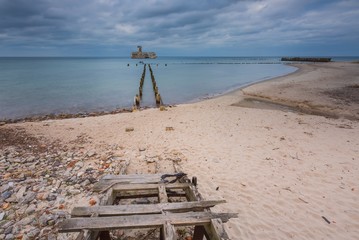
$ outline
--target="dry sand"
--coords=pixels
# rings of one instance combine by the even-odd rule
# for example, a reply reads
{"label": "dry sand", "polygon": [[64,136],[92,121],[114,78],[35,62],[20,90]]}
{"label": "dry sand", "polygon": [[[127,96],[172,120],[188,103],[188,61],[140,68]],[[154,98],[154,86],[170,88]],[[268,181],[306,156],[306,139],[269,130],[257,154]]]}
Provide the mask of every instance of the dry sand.
{"label": "dry sand", "polygon": [[[359,64],[343,63],[327,63],[325,64],[306,64],[296,65],[300,69],[293,74],[250,86],[220,97],[192,104],[185,104],[162,111],[152,109],[130,113],[73,119],[11,124],[3,127],[23,127],[28,133],[46,138],[51,142],[57,140],[64,145],[81,145],[85,151],[94,149],[98,154],[108,146],[116,144],[121,147],[117,154],[131,161],[127,173],[135,173],[174,172],[171,160],[178,158],[182,169],[190,176],[198,176],[199,190],[206,199],[224,198],[228,203],[214,207],[213,211],[239,212],[239,218],[230,220],[224,227],[232,239],[359,239],[359,101]],[[125,132],[127,127],[133,127],[135,131]],[[145,161],[152,158],[156,160],[152,163]],[[269,104],[268,101],[285,105]],[[314,113],[319,115],[305,114],[301,112]],[[355,93],[350,98],[348,92]],[[330,223],[326,222],[324,216]]]}

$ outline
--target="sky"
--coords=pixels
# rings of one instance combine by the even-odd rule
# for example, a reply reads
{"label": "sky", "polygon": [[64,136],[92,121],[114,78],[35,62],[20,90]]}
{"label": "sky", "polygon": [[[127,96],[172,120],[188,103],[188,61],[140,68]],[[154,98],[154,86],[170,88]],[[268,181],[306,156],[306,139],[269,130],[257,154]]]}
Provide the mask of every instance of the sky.
{"label": "sky", "polygon": [[136,45],[142,45],[144,51],[154,51],[160,56],[359,56],[359,0],[210,0],[0,0],[0,56],[120,56],[130,56],[131,51],[136,51]]}

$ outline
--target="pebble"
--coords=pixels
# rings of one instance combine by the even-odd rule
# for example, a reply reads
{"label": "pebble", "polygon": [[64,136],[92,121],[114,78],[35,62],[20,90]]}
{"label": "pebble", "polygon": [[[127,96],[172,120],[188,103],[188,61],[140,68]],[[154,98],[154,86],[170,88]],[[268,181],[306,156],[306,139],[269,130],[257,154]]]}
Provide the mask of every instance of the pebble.
{"label": "pebble", "polygon": [[36,193],[31,191],[28,191],[23,199],[20,203],[21,204],[25,204],[29,203],[35,199],[36,197]]}
{"label": "pebble", "polygon": [[11,197],[12,193],[11,191],[6,191],[1,194],[1,198],[5,200]]}
{"label": "pebble", "polygon": [[12,234],[7,234],[5,238],[5,240],[11,240],[15,239],[14,235]]}
{"label": "pebble", "polygon": [[87,154],[88,157],[92,157],[96,155],[96,152],[94,151],[89,151]]}
{"label": "pebble", "polygon": [[22,186],[18,191],[16,194],[16,197],[19,202],[23,197],[23,196],[26,191],[26,186]]}
{"label": "pebble", "polygon": [[35,212],[36,208],[36,205],[32,204],[30,204],[28,208],[25,210],[25,214],[29,215]]}
{"label": "pebble", "polygon": [[37,237],[40,233],[40,229],[36,228],[34,228],[29,231],[28,232],[26,235],[27,238],[29,239],[33,239]]}
{"label": "pebble", "polygon": [[[98,198],[92,191],[91,184],[96,183],[103,174],[112,174],[116,171],[115,164],[118,161],[127,161],[124,157],[126,153],[116,153],[118,146],[108,146],[107,151],[103,151],[101,155],[94,150],[86,151],[79,147],[73,150],[57,148],[57,146],[55,151],[50,147],[51,143],[44,143],[42,148],[48,149],[44,152],[33,152],[36,146],[21,148],[13,146],[0,149],[0,170],[6,171],[0,180],[0,206],[4,207],[0,211],[0,239],[66,239],[58,236],[57,231],[53,231],[55,227],[61,219],[68,218],[73,205],[78,199],[85,198],[92,198],[99,202]],[[90,164],[86,163],[91,158],[98,160]],[[103,171],[97,170],[103,167],[104,164],[109,166]],[[100,160],[104,161],[100,165]],[[146,150],[144,146],[142,150]],[[84,205],[88,205],[86,201]]]}

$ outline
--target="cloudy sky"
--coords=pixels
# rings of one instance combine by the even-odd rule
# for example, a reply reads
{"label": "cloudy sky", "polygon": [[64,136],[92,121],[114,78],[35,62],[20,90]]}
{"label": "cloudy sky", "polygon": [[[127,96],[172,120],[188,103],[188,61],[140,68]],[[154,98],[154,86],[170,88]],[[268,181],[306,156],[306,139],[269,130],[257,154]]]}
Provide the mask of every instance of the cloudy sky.
{"label": "cloudy sky", "polygon": [[359,56],[359,0],[215,0],[0,0],[0,56],[129,56],[130,52],[136,50],[136,45],[142,45],[144,50],[155,51],[161,56],[279,56],[287,55],[316,56]]}

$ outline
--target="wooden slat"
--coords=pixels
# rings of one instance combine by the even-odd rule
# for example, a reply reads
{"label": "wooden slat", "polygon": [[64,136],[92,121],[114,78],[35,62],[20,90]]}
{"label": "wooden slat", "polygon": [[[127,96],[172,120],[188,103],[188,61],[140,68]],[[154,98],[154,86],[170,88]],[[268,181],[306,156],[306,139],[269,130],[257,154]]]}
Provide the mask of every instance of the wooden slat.
{"label": "wooden slat", "polygon": [[160,181],[163,174],[136,174],[118,175],[110,175],[110,174],[102,177],[101,180],[113,180],[136,181],[140,181],[144,183],[151,183],[155,182],[156,183]]}
{"label": "wooden slat", "polygon": [[159,185],[158,188],[159,195],[158,193],[159,201],[161,203],[167,203],[168,201],[168,197],[166,191],[166,187],[164,185]]}
{"label": "wooden slat", "polygon": [[177,236],[178,237],[175,229],[174,226],[167,222],[166,222],[161,229],[161,240],[177,240]]}
{"label": "wooden slat", "polygon": [[123,205],[103,206],[81,207],[76,207],[72,209],[71,216],[74,217],[89,217],[94,214],[98,214],[98,216],[119,216],[124,215],[147,214],[153,214],[160,213],[163,211],[174,212],[189,211],[202,210],[203,208],[212,207],[218,204],[225,203],[225,200],[211,200],[207,201],[184,202],[170,203],[149,204],[133,205]]}
{"label": "wooden slat", "polygon": [[[114,191],[131,190],[143,190],[156,189],[160,183],[157,182],[153,183],[145,183],[138,181],[140,182],[133,183],[129,181],[115,180],[111,180],[103,181],[105,180],[100,180],[99,182],[94,185],[93,190],[96,192],[98,192],[106,190],[111,187],[113,187]],[[189,183],[174,183],[170,184],[166,184],[166,188],[171,189],[177,189],[184,188],[190,185]]]}
{"label": "wooden slat", "polygon": [[128,175],[105,175],[98,183],[94,184],[93,191],[98,192],[102,191],[112,185],[117,183],[126,184],[143,184],[160,183],[162,174],[147,174],[141,175],[135,174],[132,174]]}
{"label": "wooden slat", "polygon": [[211,219],[211,224],[207,225],[204,226],[209,236],[209,239],[214,240],[229,240],[229,238],[224,229],[223,223],[222,223],[221,219],[215,218],[217,219]]}
{"label": "wooden slat", "polygon": [[[111,188],[107,190],[105,195],[102,197],[99,204],[102,205],[108,205],[106,204],[112,205],[114,201],[114,194],[112,188]],[[105,233],[97,231],[89,231],[85,236],[84,240],[97,240],[99,236],[103,238],[101,239],[106,239],[109,232]],[[95,218],[99,216],[99,214],[95,212],[90,214],[90,217]]]}
{"label": "wooden slat", "polygon": [[237,214],[231,213],[222,213],[200,212],[188,212],[190,213],[162,214],[136,215],[127,216],[94,218],[74,218],[65,220],[59,224],[59,232],[72,232],[81,231],[82,229],[86,229],[94,231],[106,231],[114,229],[148,228],[155,227],[162,227],[166,221],[173,225],[178,225],[182,226],[191,225],[199,225],[208,224],[212,218],[220,218],[223,222],[227,222],[231,218],[237,217]]}
{"label": "wooden slat", "polygon": [[115,193],[116,192],[121,191],[140,190],[157,190],[159,186],[163,186],[167,189],[184,189],[189,187],[191,185],[187,183],[174,183],[172,184],[129,184],[117,184],[112,187]]}
{"label": "wooden slat", "polygon": [[201,196],[198,192],[196,187],[192,185],[191,185],[186,189],[185,190],[187,199],[189,200],[187,201],[197,201],[202,200],[202,198]]}
{"label": "wooden slat", "polygon": [[108,189],[106,193],[101,199],[99,204],[102,205],[112,205],[114,201],[114,193],[112,188]]}

